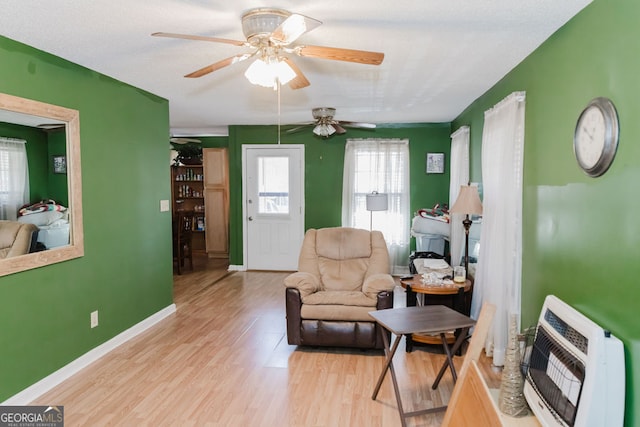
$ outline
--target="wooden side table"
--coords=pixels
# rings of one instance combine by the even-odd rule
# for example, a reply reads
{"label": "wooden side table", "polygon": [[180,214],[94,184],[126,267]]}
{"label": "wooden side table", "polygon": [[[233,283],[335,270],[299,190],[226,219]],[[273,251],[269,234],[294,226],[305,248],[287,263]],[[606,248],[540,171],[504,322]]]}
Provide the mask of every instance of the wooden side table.
{"label": "wooden side table", "polygon": [[[425,295],[423,305],[430,305],[428,298],[430,296],[435,297],[433,303],[438,304],[443,304],[443,297],[450,297],[450,301],[449,306],[459,312],[468,315],[465,302],[465,294],[473,289],[471,280],[467,279],[464,285],[455,283],[450,285],[434,285],[422,283],[422,276],[418,274],[409,279],[401,279],[400,284],[406,291],[406,303],[407,307],[418,306],[418,301],[417,294]],[[408,334],[406,337],[406,352],[411,352],[413,348],[413,343],[416,342],[427,344],[441,344],[440,336],[436,336],[420,334]],[[447,333],[446,337],[449,344],[453,343],[457,339],[453,333]]]}

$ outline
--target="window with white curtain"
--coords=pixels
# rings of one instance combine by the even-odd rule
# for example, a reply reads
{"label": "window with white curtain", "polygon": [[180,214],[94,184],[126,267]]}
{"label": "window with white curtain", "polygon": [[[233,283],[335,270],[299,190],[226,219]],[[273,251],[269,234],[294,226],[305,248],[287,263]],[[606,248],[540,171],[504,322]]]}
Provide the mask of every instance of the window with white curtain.
{"label": "window with white curtain", "polygon": [[0,137],[0,219],[9,220],[17,220],[17,210],[29,201],[29,189],[28,166],[26,150],[26,141],[10,138],[4,138]]}
{"label": "window with white curtain", "polygon": [[[407,139],[348,139],[345,150],[343,193],[342,226],[378,230],[383,232],[389,250],[392,273],[404,274],[408,271],[410,215],[409,192],[409,144]],[[366,211],[366,195],[375,192],[387,194],[389,208],[385,211]]]}

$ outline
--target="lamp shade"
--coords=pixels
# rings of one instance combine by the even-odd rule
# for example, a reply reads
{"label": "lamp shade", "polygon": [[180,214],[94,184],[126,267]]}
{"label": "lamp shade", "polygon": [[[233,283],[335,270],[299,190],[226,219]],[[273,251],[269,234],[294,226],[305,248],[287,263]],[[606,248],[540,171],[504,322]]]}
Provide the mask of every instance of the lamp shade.
{"label": "lamp shade", "polygon": [[375,192],[366,195],[366,209],[369,211],[383,211],[388,209],[388,196],[384,193],[380,193]]}
{"label": "lamp shade", "polygon": [[480,200],[478,190],[476,186],[466,185],[462,185],[456,201],[450,210],[450,213],[459,214],[465,214],[469,215],[474,214],[481,215],[483,212],[482,204]]}

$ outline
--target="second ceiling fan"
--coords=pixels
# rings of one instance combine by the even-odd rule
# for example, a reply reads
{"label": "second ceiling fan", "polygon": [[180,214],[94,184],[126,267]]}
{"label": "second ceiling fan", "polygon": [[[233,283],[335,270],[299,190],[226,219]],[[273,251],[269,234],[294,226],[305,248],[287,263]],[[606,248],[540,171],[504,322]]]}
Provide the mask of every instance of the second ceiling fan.
{"label": "second ceiling fan", "polygon": [[345,127],[368,129],[375,129],[376,125],[371,123],[357,122],[337,120],[334,118],[336,109],[331,107],[320,107],[311,109],[314,120],[313,122],[302,124],[296,127],[289,129],[286,133],[293,133],[310,126],[313,126],[313,133],[319,136],[326,138],[334,134],[342,134],[346,133]]}
{"label": "second ceiling fan", "polygon": [[293,44],[300,36],[320,25],[320,21],[281,9],[267,8],[251,9],[242,15],[242,28],[246,41],[242,41],[213,37],[160,32],[151,34],[155,36],[225,43],[250,48],[251,52],[241,53],[206,66],[185,76],[189,78],[201,77],[217,70],[253,57],[257,57],[256,61],[250,66],[245,75],[252,83],[275,88],[275,75],[281,84],[287,83],[293,89],[303,88],[311,84],[289,55],[335,60],[374,65],[380,65],[385,57],[383,53],[331,47]]}

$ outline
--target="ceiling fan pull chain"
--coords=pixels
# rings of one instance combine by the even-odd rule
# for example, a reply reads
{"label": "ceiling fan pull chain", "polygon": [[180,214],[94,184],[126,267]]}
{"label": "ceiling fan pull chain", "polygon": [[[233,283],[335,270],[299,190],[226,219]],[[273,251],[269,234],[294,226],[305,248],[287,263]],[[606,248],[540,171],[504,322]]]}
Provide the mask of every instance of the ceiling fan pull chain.
{"label": "ceiling fan pull chain", "polygon": [[281,130],[280,132],[281,124],[281,84],[279,79],[275,79],[277,80],[277,104],[278,124],[277,128],[278,136],[278,145],[280,145],[281,139]]}

